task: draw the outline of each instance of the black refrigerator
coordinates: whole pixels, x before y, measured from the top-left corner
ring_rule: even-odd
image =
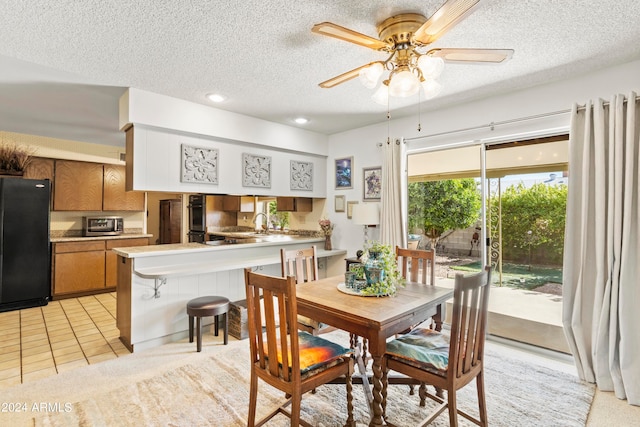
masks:
[[[46,305],[50,297],[50,256],[49,213],[51,185],[49,180],[37,180],[17,178],[0,178],[0,312],[17,309]]]

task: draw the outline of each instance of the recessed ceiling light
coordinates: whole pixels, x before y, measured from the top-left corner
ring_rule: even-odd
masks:
[[[298,117],[294,119],[294,122],[298,124],[305,124],[309,122],[309,119],[302,117]]]
[[[226,97],[220,94],[212,93],[210,94],[208,94],[207,97],[210,101],[217,103],[218,103],[222,102],[226,100]]]

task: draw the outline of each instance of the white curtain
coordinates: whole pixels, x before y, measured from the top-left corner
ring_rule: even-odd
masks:
[[[388,141],[383,144],[384,156],[383,154],[382,177],[381,208],[381,220],[380,239],[381,243],[390,245],[394,250],[396,245],[402,247],[406,247],[405,212],[405,203],[403,195],[403,188],[406,188],[405,159],[406,158],[404,141],[397,139],[394,141]]]
[[[640,191],[639,157],[640,153],[640,110],[635,92],[627,97],[615,95],[608,104],[600,100],[588,103],[584,109],[573,105],[570,139],[569,182],[565,238],[563,284],[563,322],[567,338],[575,359],[580,378],[596,384],[601,390],[614,391],[617,398],[628,399],[629,404],[640,405],[640,281],[638,275],[640,271],[639,207]]]

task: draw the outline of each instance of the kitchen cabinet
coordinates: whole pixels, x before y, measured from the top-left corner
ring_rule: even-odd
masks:
[[[226,211],[245,212],[249,212],[253,213],[255,209],[255,198],[252,196],[228,196],[223,196],[223,210]]]
[[[159,202],[160,215],[159,222],[159,244],[181,243],[182,208],[182,201],[179,199],[166,199]]]
[[[277,207],[277,211],[288,212],[311,212],[313,207],[313,199],[308,197],[276,197]]]
[[[148,238],[133,238],[129,239],[94,240],[52,243],[52,299],[58,299],[90,294],[113,291],[117,283],[117,255],[110,250],[116,247],[148,246]]]
[[[144,192],[130,191],[125,191],[126,171],[125,166],[109,164],[103,165],[103,201],[102,210],[107,211],[144,211]]]
[[[23,177],[27,179],[49,179],[52,183],[54,179],[54,159],[36,157],[31,159],[30,163],[28,165],[25,169]]]
[[[118,165],[66,160],[55,160],[55,178],[54,183],[53,210],[58,211],[144,211],[144,192],[126,191],[125,186],[126,175],[125,166]]]
[[[127,247],[146,246],[150,243],[148,238],[135,238],[131,239],[120,239],[108,240],[106,241],[105,264],[105,288],[115,288],[117,284],[117,254],[111,250],[117,247]]]
[[[58,211],[102,211],[103,187],[103,165],[99,163],[84,162],[65,160],[55,160],[55,175],[53,197],[53,210]]]
[[[53,272],[52,294],[53,298],[104,289],[105,285],[105,240],[97,240],[97,241],[53,243],[52,248],[53,259],[52,264]]]

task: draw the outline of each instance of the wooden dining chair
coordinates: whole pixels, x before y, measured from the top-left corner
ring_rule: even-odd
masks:
[[[316,248],[314,244],[311,248],[287,250],[283,248],[281,250],[281,259],[282,273],[283,277],[290,275],[294,276],[297,283],[312,281],[318,279],[318,270]],[[358,365],[360,375],[363,385],[366,378],[366,370],[367,358],[366,341],[361,341],[357,335],[350,333],[350,346],[354,353],[355,361]],[[325,324],[305,316],[298,315],[298,329],[308,332],[314,335],[335,331],[335,327]],[[366,395],[371,393],[367,385],[364,388]],[[315,389],[311,391],[315,393]]]
[[[351,350],[327,340],[299,330],[295,327],[297,320],[296,282],[293,277],[275,277],[254,273],[248,267],[245,271],[245,279],[248,325],[251,359],[249,412],[247,425],[250,427],[262,425],[279,413],[286,414],[291,420],[291,426],[301,426],[312,427],[309,423],[300,419],[301,402],[303,394],[331,381],[343,378],[346,384],[346,394],[347,418],[345,426],[355,426],[353,415],[352,392],[352,376],[354,367]],[[288,398],[284,403],[257,422],[255,421],[258,393],[258,379],[284,392]],[[286,409],[291,404],[291,410]]]
[[[420,425],[425,427],[448,408],[451,427],[458,426],[457,419],[458,414],[480,426],[487,426],[487,418],[483,374],[484,351],[491,273],[490,267],[486,267],[482,272],[466,277],[461,274],[455,276],[452,322],[449,338],[439,332],[424,328],[416,328],[409,333],[387,343],[387,351],[384,356],[382,365],[383,369],[383,416],[386,408],[387,378],[389,369],[420,381],[420,406],[425,406],[427,396],[440,404]],[[476,418],[458,409],[456,395],[457,391],[476,378],[479,417]],[[427,392],[426,383],[447,391],[447,400]]]
[[[290,276],[294,276],[297,284],[317,280],[318,278],[318,267],[316,246],[314,245],[309,248],[301,249],[292,249],[288,250],[284,248],[281,249],[281,271],[283,277]],[[298,315],[298,329],[306,331],[314,335],[332,331],[336,329],[305,316]]]
[[[402,275],[407,281],[429,285],[435,285],[435,264],[436,258],[435,249],[428,250],[406,249],[396,246],[395,252],[397,264]],[[414,327],[436,315],[441,307],[434,307],[433,310],[417,322]],[[403,332],[408,333],[413,327]],[[431,327],[437,326],[432,323]]]
[[[435,285],[435,262],[436,260],[435,249],[428,250],[406,249],[396,246],[396,258],[398,265],[403,277],[408,281],[425,284]]]

